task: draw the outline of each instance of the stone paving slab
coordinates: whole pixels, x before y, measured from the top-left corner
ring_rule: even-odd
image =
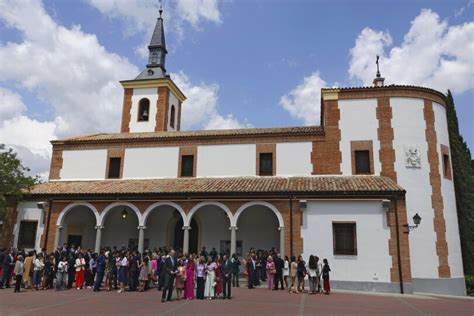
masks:
[[[33,291],[29,290],[16,294],[10,289],[0,290],[0,315],[79,315],[83,316],[98,315],[209,315],[227,316],[232,315],[270,315],[274,316],[285,315],[450,315],[474,315],[474,300],[466,300],[450,298],[425,297],[417,295],[368,295],[363,293],[347,292],[335,292],[329,295],[290,294],[286,291],[269,291],[264,288],[249,290],[245,288],[234,288],[232,300],[191,301],[185,300],[160,303],[161,293],[153,289],[143,293],[133,292],[120,293],[103,291],[96,293],[91,290],[45,291]]]

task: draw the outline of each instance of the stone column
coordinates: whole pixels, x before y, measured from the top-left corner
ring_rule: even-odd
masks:
[[[53,251],[57,251],[55,250],[57,249],[59,245],[59,241],[61,233],[61,231],[63,227],[62,225],[58,225],[57,224],[55,237]]]
[[[231,230],[231,244],[230,255],[236,253],[236,232],[238,228],[237,226],[232,226],[228,228]]]
[[[104,226],[97,225],[99,226],[95,226],[96,232],[95,250],[96,253],[99,253],[100,251],[101,246],[101,242],[102,228],[103,230]]]
[[[282,259],[284,259],[285,253],[285,236],[284,227],[282,226],[277,229],[280,231],[280,250],[279,248],[280,254]]]
[[[189,230],[191,230],[191,226],[183,226],[182,229],[184,230],[183,243],[183,254],[188,254],[189,250]]]
[[[138,247],[138,251],[141,253],[143,253],[144,247],[144,230],[147,228],[144,226],[138,226],[137,229],[139,229],[139,234]]]

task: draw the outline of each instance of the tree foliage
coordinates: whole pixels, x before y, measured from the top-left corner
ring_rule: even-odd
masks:
[[[4,144],[0,144],[0,220],[3,220],[4,216],[7,196],[15,197],[21,199],[26,190],[30,189],[34,185],[40,182],[39,176],[32,177],[27,175],[30,169],[22,165],[21,161],[18,159],[17,155],[11,148],[7,149]]]
[[[468,146],[459,132],[458,121],[455,106],[451,92],[448,89],[447,100],[447,115],[453,173],[456,196],[457,211],[460,233],[464,269],[466,274],[474,274],[474,164]]]

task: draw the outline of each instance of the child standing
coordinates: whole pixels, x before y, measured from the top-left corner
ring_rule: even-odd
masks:
[[[322,272],[323,282],[323,287],[325,294],[330,294],[330,288],[329,277],[329,273],[331,270],[329,266],[328,261],[329,260],[325,259],[323,261],[324,264]]]
[[[185,282],[186,278],[186,270],[184,266],[183,268],[183,264],[181,259],[179,259],[177,264],[177,268],[176,283],[175,282],[177,296],[177,300],[181,300]]]

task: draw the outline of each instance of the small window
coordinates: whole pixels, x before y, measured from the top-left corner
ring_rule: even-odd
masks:
[[[181,159],[181,177],[191,177],[193,176],[194,166],[193,168],[194,162],[194,155],[183,155]]]
[[[108,178],[112,178],[110,179],[116,178],[120,178],[120,172],[121,162],[121,158],[119,157],[112,157],[114,158],[110,158],[109,163]]]
[[[356,174],[369,174],[371,173],[370,166],[370,154],[369,150],[355,150],[354,154],[355,156],[355,160]]]
[[[138,114],[138,121],[148,121],[149,119],[149,111],[150,103],[149,99],[145,98],[144,98],[139,101]]]
[[[273,154],[271,153],[260,153],[259,168],[259,175],[264,176],[272,176],[273,174]]]
[[[170,115],[170,127],[174,128],[175,126],[175,106],[173,105],[171,106]]]
[[[38,221],[21,221],[20,225],[20,229],[18,239],[18,248],[20,249],[31,248],[35,248],[36,235],[37,225]]]
[[[451,176],[451,172],[450,163],[449,155],[447,154],[443,154],[443,167],[444,177],[449,178],[450,180]]]
[[[356,222],[346,223],[333,223],[333,246],[335,255],[357,255],[356,230]]]
[[[158,62],[158,54],[159,53],[155,52],[151,54],[150,63],[151,64],[157,64]]]

